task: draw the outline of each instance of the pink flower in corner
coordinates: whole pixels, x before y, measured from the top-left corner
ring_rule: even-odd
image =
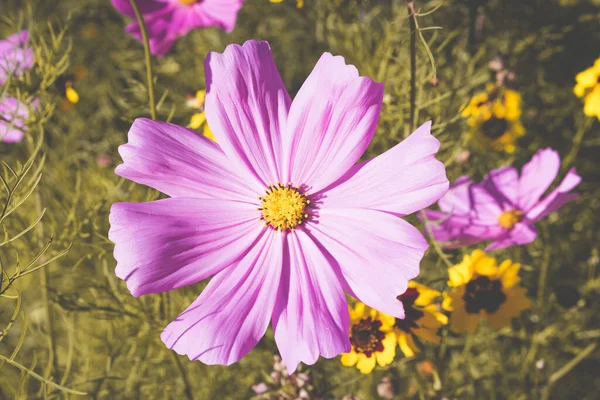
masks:
[[[32,67],[34,62],[34,54],[32,49],[27,46],[28,34],[28,30],[23,30],[0,41],[0,85],[5,83],[9,75],[19,76],[26,70]]]
[[[376,158],[356,165],[374,135],[382,103],[383,85],[359,75],[356,68],[325,52],[293,101],[287,93],[266,42],[247,41],[243,46],[230,45],[223,54],[210,53],[205,64],[207,90],[205,110],[217,143],[182,127],[138,118],[129,131],[129,142],[118,149],[124,161],[115,171],[119,175],[163,192],[172,198],[146,203],[115,203],[111,210],[109,239],[115,243],[116,272],[135,296],[175,289],[214,276],[200,296],[162,332],[161,338],[170,349],[208,364],[232,364],[257,345],[271,320],[277,345],[290,374],[302,362],[312,365],[320,355],[329,358],[350,350],[349,319],[345,291],[380,311],[402,318],[405,312],[396,296],[406,290],[408,281],[418,275],[420,261],[428,245],[421,233],[401,218],[436,202],[448,188],[444,165],[434,158],[440,144],[430,133],[430,123],[426,123],[404,141]]]
[[[560,158],[558,152],[549,148],[538,151],[522,169],[520,176],[516,168],[506,167],[494,170],[480,183],[473,182],[470,178],[463,176],[452,185],[447,193],[438,203],[441,211],[428,210],[424,211],[428,221],[428,227],[436,240],[446,247],[451,248],[493,240],[487,247],[487,251],[505,248],[514,245],[522,245],[534,241],[537,235],[534,223],[561,207],[568,202],[577,199],[578,194],[568,193],[579,184],[581,180],[574,167],[569,171],[558,187],[542,198],[542,196],[558,175],[560,167]]]
[[[24,103],[12,97],[5,97],[0,100],[0,141],[10,143],[19,142],[23,139],[26,128],[26,123],[29,117],[29,109]],[[38,103],[35,99],[31,106],[35,109]]]
[[[228,32],[234,29],[238,12],[245,0],[136,0],[147,27],[150,47],[152,54],[158,56],[164,56],[170,49],[178,37],[187,35],[192,29],[204,27],[218,27]],[[134,12],[128,0],[111,0],[114,7],[120,12],[128,17],[135,18]],[[126,32],[141,41],[141,32],[138,22],[134,21],[126,27]]]

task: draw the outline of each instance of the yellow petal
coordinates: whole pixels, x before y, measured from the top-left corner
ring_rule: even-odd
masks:
[[[404,355],[408,358],[412,357],[419,352],[419,350],[414,341],[411,335],[404,332],[398,336],[398,343],[400,348]]]
[[[349,367],[354,365],[356,364],[358,359],[358,354],[354,351],[349,352],[351,353],[345,353],[341,355],[341,361],[342,365]]]
[[[451,314],[450,319],[450,325],[453,331],[460,333],[467,332],[471,333],[475,331],[477,327],[480,318],[479,314],[471,314],[466,312],[464,301],[461,300],[462,304],[459,306],[456,304]],[[457,299],[453,299],[457,303],[458,303]]]
[[[396,318],[387,314],[386,314],[379,312],[377,316],[377,320],[378,319],[382,322],[381,330],[385,332],[390,332],[393,328],[395,324],[396,320]]]
[[[434,330],[426,328],[416,328],[411,331],[416,335],[416,336],[423,340],[433,343],[437,344],[440,343],[440,338],[437,334],[437,330]]]
[[[418,283],[414,281],[409,281],[409,288],[415,288],[419,294],[415,301],[415,305],[423,307],[430,305],[435,299],[441,296],[440,292],[429,287],[425,285]]]
[[[502,304],[496,313],[486,315],[486,317],[490,326],[495,329],[499,329],[505,327],[510,326],[512,319],[520,315],[521,312],[529,308],[531,304],[526,295],[526,288],[514,288],[505,291],[507,298],[506,302]]]
[[[373,369],[374,369],[376,364],[376,360],[374,355],[371,355],[371,357],[367,357],[363,354],[359,354],[357,363],[357,367],[361,373],[366,374],[367,374],[371,373]]]
[[[479,275],[490,276],[494,276],[498,273],[497,264],[495,258],[490,257],[484,254],[477,257],[478,258],[472,257],[474,258],[473,265],[474,272]]]
[[[595,67],[591,67],[577,74],[575,78],[578,85],[585,87],[590,87],[594,86],[597,82],[598,78],[598,72]]]
[[[503,288],[507,289],[512,287],[520,282],[519,274],[520,264],[514,263],[510,260],[504,260],[499,267],[499,275],[501,276],[501,280]]]
[[[388,332],[382,343],[384,347],[384,350],[375,354],[377,362],[379,366],[383,367],[393,362],[396,354],[396,335],[392,332]]]
[[[216,142],[216,140],[213,133],[208,124],[205,124],[204,127],[203,131],[203,135],[213,141]]]
[[[205,122],[206,120],[206,116],[204,112],[200,112],[202,113],[197,113],[191,116],[190,122],[188,126],[188,127],[193,129],[197,129],[201,127]]]
[[[452,287],[457,287],[466,284],[471,279],[472,275],[472,268],[471,256],[465,255],[463,258],[462,262],[448,269],[449,279],[448,285]]]
[[[595,117],[593,116],[600,118],[600,85],[598,85],[585,97],[584,104],[584,112],[586,116]]]
[[[72,86],[67,86],[65,93],[67,99],[73,104],[75,104],[79,102],[79,95],[76,90],[71,87]]]

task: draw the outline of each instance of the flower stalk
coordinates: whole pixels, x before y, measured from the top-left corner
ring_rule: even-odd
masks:
[[[147,76],[147,84],[149,107],[151,118],[156,121],[156,108],[154,96],[154,89],[152,68],[150,48],[146,25],[137,4],[135,0],[129,0],[135,14],[137,20],[140,26],[140,29],[144,46],[145,60]]]

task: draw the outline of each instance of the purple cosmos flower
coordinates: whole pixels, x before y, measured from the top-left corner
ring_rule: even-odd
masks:
[[[436,240],[449,248],[473,244],[489,240],[494,240],[485,250],[501,249],[514,245],[528,244],[536,239],[537,235],[534,223],[561,207],[568,202],[576,199],[579,195],[568,193],[579,184],[581,180],[574,167],[569,171],[558,187],[542,198],[542,196],[558,175],[560,167],[560,156],[554,149],[546,148],[538,151],[522,169],[520,177],[515,168],[507,167],[494,170],[479,184],[464,176],[460,178],[451,187],[447,193],[438,203],[441,211],[426,210],[425,215],[429,221],[428,226]]]
[[[151,54],[158,56],[164,56],[170,49],[178,37],[187,35],[191,30],[201,27],[210,27],[215,26],[230,32],[235,28],[237,14],[245,0],[136,0],[147,27]],[[135,14],[128,0],[112,0],[113,6],[120,12],[128,17],[135,18]],[[133,22],[126,27],[126,31],[141,41],[141,32],[138,22]]]
[[[359,75],[356,68],[325,52],[293,101],[288,95],[266,42],[247,41],[243,46],[229,45],[223,54],[210,53],[205,63],[207,90],[205,110],[217,143],[190,130],[171,124],[138,118],[130,129],[129,142],[118,149],[124,161],[116,170],[116,174],[156,189],[172,197],[148,203],[116,203],[111,210],[109,239],[115,243],[116,275],[124,280],[134,296],[165,291],[192,284],[214,275],[201,295],[162,332],[161,338],[170,349],[208,364],[230,364],[237,361],[256,345],[272,320],[275,339],[290,374],[302,362],[312,365],[320,355],[329,358],[350,350],[346,292],[377,309],[403,319],[404,311],[396,296],[406,290],[408,281],[418,275],[420,261],[428,245],[421,232],[400,218],[436,202],[448,189],[444,165],[434,158],[439,146],[427,123],[391,150],[369,161],[356,164],[374,135],[382,103],[383,85]]]
[[[5,142],[19,142],[23,139],[26,128],[26,122],[29,118],[29,111],[26,105],[15,98],[11,97],[5,97],[0,100],[0,141]],[[34,109],[37,107],[38,102],[36,100],[31,104]]]
[[[32,49],[26,46],[28,38],[28,31],[24,30],[15,34],[14,34],[3,40],[0,40],[0,85],[5,83],[9,75],[19,76],[26,70],[32,67],[34,62],[34,54]]]

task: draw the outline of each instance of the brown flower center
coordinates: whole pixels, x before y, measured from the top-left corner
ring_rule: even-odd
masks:
[[[375,352],[380,352],[384,351],[383,340],[385,337],[385,333],[380,330],[382,323],[378,320],[374,320],[370,317],[362,319],[351,327],[350,341],[354,349],[357,353],[362,353],[369,357]]]
[[[506,296],[503,291],[502,283],[498,280],[493,280],[486,276],[479,276],[467,283],[465,293],[463,297],[465,304],[467,313],[477,314],[484,310],[489,313],[495,313],[506,300]]]
[[[489,139],[494,140],[500,138],[508,130],[509,126],[508,122],[503,118],[498,118],[493,116],[482,124],[481,129],[483,134]]]
[[[198,0],[178,0],[179,2],[180,3],[184,5],[192,5],[200,1]]]
[[[405,318],[403,319],[396,318],[395,322],[395,326],[403,331],[408,333],[414,328],[419,328],[417,322],[424,314],[423,312],[414,307],[414,304],[419,295],[418,289],[412,288],[408,288],[403,294],[398,296],[397,299],[402,302],[404,308],[405,314]]]

